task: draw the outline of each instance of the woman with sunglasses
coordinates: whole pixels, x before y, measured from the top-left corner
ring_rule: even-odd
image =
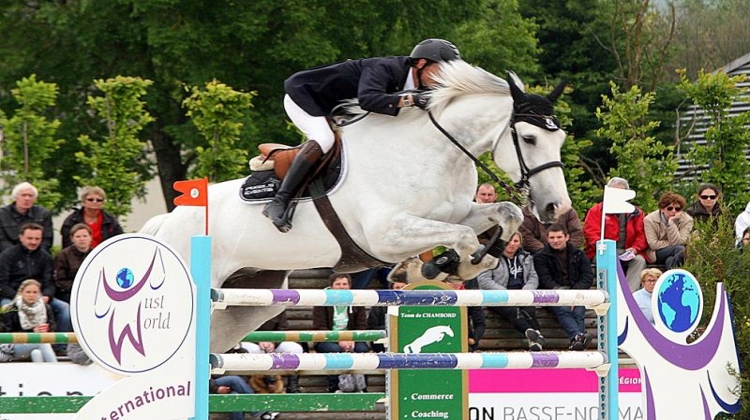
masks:
[[[719,189],[716,185],[709,183],[704,183],[699,186],[697,194],[697,201],[693,202],[685,211],[695,220],[701,222],[710,221],[715,228],[717,223],[717,218],[721,213],[721,207],[718,201],[720,197],[720,193]]]
[[[644,219],[644,229],[649,248],[647,252],[650,262],[657,264],[663,264],[667,270],[681,266],[684,262],[685,247],[690,237],[694,222],[691,216],[683,211],[687,201],[679,194],[672,192],[665,192],[658,202],[659,209],[648,214]]]
[[[106,194],[102,188],[94,186],[86,186],[81,189],[80,200],[83,206],[79,209],[76,209],[65,219],[61,228],[62,246],[64,249],[72,244],[70,235],[71,229],[75,224],[84,223],[90,227],[92,232],[91,249],[95,248],[100,243],[112,237],[123,233],[123,230],[115,216],[103,210],[104,203],[106,199]]]

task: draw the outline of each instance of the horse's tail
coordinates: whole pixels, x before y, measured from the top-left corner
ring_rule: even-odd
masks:
[[[138,232],[152,235],[156,235],[161,227],[164,223],[169,213],[164,213],[153,217],[147,221],[144,225]]]

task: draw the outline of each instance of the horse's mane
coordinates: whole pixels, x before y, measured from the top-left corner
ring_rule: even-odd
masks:
[[[474,66],[461,60],[448,61],[441,64],[440,71],[433,76],[437,82],[437,86],[429,91],[430,96],[429,109],[442,108],[457,96],[468,94],[492,94],[510,96],[510,89],[507,81],[479,67]],[[367,113],[359,107],[356,99],[342,101],[342,106],[352,115],[359,115]]]
[[[469,94],[494,94],[507,96],[510,95],[510,89],[507,81],[481,68],[469,64],[461,60],[446,62],[442,64],[440,70],[434,77],[438,84],[438,86],[430,92],[430,109],[439,108],[444,106],[458,95]]]

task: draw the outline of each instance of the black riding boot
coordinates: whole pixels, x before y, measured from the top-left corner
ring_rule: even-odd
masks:
[[[296,194],[300,186],[323,154],[321,147],[315,140],[310,140],[302,145],[300,152],[295,158],[290,167],[283,181],[279,190],[271,202],[266,205],[263,210],[263,215],[270,219],[279,231],[283,233],[288,232],[291,228],[291,224],[289,220],[288,208],[291,200]]]
[[[287,376],[287,387],[286,392],[289,393],[300,393],[301,391],[299,385],[299,376],[295,375],[291,375]]]

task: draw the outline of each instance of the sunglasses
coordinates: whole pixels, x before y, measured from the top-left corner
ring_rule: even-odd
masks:
[[[708,200],[713,200],[717,198],[717,196],[715,195],[701,195],[699,196],[701,199]]]
[[[681,211],[682,208],[677,206],[678,207],[673,206],[669,206],[665,208],[667,209],[665,210],[670,211]]]
[[[654,283],[658,280],[656,279],[648,279],[644,280],[644,283]]]
[[[91,202],[102,202],[105,200],[101,198],[87,198],[86,201]]]

